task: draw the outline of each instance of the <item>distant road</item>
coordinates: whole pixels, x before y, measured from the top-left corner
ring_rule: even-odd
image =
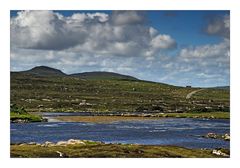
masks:
[[[198,92],[203,90],[205,89],[200,89],[193,91],[187,94],[186,99],[190,99],[192,95],[193,95]]]

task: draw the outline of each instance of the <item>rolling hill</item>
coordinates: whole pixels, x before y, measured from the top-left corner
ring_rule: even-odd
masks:
[[[111,72],[105,72],[98,71],[94,72],[86,72],[82,73],[72,74],[69,76],[76,77],[84,79],[96,79],[100,80],[105,79],[114,79],[131,80],[139,80],[136,78],[131,76],[125,75],[120,74]]]
[[[11,72],[11,104],[17,104],[18,106],[22,106],[28,111],[48,111],[65,112],[70,111],[75,112],[79,111],[100,112],[142,112],[146,113],[179,112],[204,112],[229,111],[229,90],[206,88],[196,94],[192,95],[190,99],[186,99],[186,95],[200,88],[192,88],[180,87],[164,84],[139,80],[133,77],[109,72],[90,72],[73,74],[67,75],[59,70],[44,66],[40,66],[27,71],[17,72]]]
[[[29,74],[39,76],[47,76],[45,77],[50,76],[65,76],[66,74],[61,71],[60,70],[45,66],[39,66],[35,67],[31,69],[26,71],[22,71],[21,73]]]

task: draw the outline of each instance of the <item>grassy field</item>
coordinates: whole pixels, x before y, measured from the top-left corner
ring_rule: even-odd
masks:
[[[19,114],[12,112],[10,114],[10,120],[13,122],[17,121],[28,122],[41,122],[42,120],[42,118],[41,117],[37,115],[27,114]]]
[[[23,107],[19,107],[15,104],[11,104],[10,109],[10,121],[13,122],[39,122],[43,121],[42,117],[38,115],[28,113]]]
[[[143,145],[123,144],[106,144],[98,142],[87,142],[86,140],[84,144],[76,144],[64,146],[56,145],[52,146],[30,145],[11,145],[11,157],[16,157],[39,158],[51,158],[61,157],[59,153],[61,153],[62,157],[79,158],[102,158],[106,157],[111,158],[142,158],[140,157],[149,158],[202,158],[223,157],[212,154],[212,150],[202,149],[189,149],[180,147],[170,146]],[[224,150],[225,152],[229,154],[229,150]]]
[[[84,111],[95,112],[142,112],[157,113],[162,112],[166,113],[181,112],[229,112],[229,90],[215,89],[206,89],[195,94],[190,99],[186,99],[187,94],[200,88],[192,88],[178,87],[165,84],[138,80],[118,79],[81,79],[76,77],[66,76],[54,76],[50,77],[42,76],[37,76],[29,74],[15,73],[11,73],[11,102],[24,107],[27,111],[34,112],[40,111],[45,112],[80,112]]]
[[[188,112],[190,113],[168,113],[159,115],[159,117],[165,117],[182,118],[200,118],[217,119],[230,119],[230,113],[228,112],[200,112],[202,113],[198,112],[190,112],[192,113]]]

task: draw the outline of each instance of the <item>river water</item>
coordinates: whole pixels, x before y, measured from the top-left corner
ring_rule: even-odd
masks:
[[[219,139],[208,139],[201,137],[210,132],[221,134],[230,133],[230,125],[229,120],[217,119],[210,120],[202,119],[174,118],[166,118],[162,119],[140,120],[126,121],[117,121],[109,123],[99,123],[77,122],[57,122],[35,123],[24,123],[26,124],[11,123],[11,143],[36,142],[42,143],[46,141],[56,142],[62,140],[75,139],[101,141],[107,143],[126,143],[156,145],[174,145],[191,148],[230,148],[230,142]]]

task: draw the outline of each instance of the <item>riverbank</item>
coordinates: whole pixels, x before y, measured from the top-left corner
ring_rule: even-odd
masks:
[[[158,119],[165,118],[192,118],[211,119],[230,119],[230,113],[228,112],[217,112],[205,113],[201,112],[203,113],[167,113],[147,114],[136,114],[126,113],[120,114],[108,113],[110,114],[103,113],[105,114],[97,113],[96,114],[92,113],[91,115],[70,115],[72,114],[52,117],[53,118],[58,121],[69,122],[87,122],[106,123],[118,121],[140,120]]]
[[[46,122],[47,120],[41,117],[40,115],[32,114],[28,112],[23,108],[25,107],[20,107],[15,104],[11,104],[10,107],[10,122],[13,123],[20,123],[37,122],[42,122],[42,121]]]
[[[223,149],[216,149],[212,150],[208,149],[190,149],[181,147],[173,146],[148,145],[128,144],[107,144],[100,142],[81,140],[74,140],[73,139],[66,141],[62,141],[55,143],[50,142],[46,142],[42,144],[35,143],[21,144],[11,144],[11,150],[10,155],[14,158],[18,157],[35,158],[62,158],[60,157],[69,158],[87,158],[91,157],[96,158],[102,158],[106,157],[111,158],[218,158],[222,158],[229,157],[229,150]]]
[[[37,122],[47,122],[47,120],[38,115],[28,114],[29,113],[23,114],[19,114],[12,112],[10,114],[10,122],[13,123],[22,123]]]

